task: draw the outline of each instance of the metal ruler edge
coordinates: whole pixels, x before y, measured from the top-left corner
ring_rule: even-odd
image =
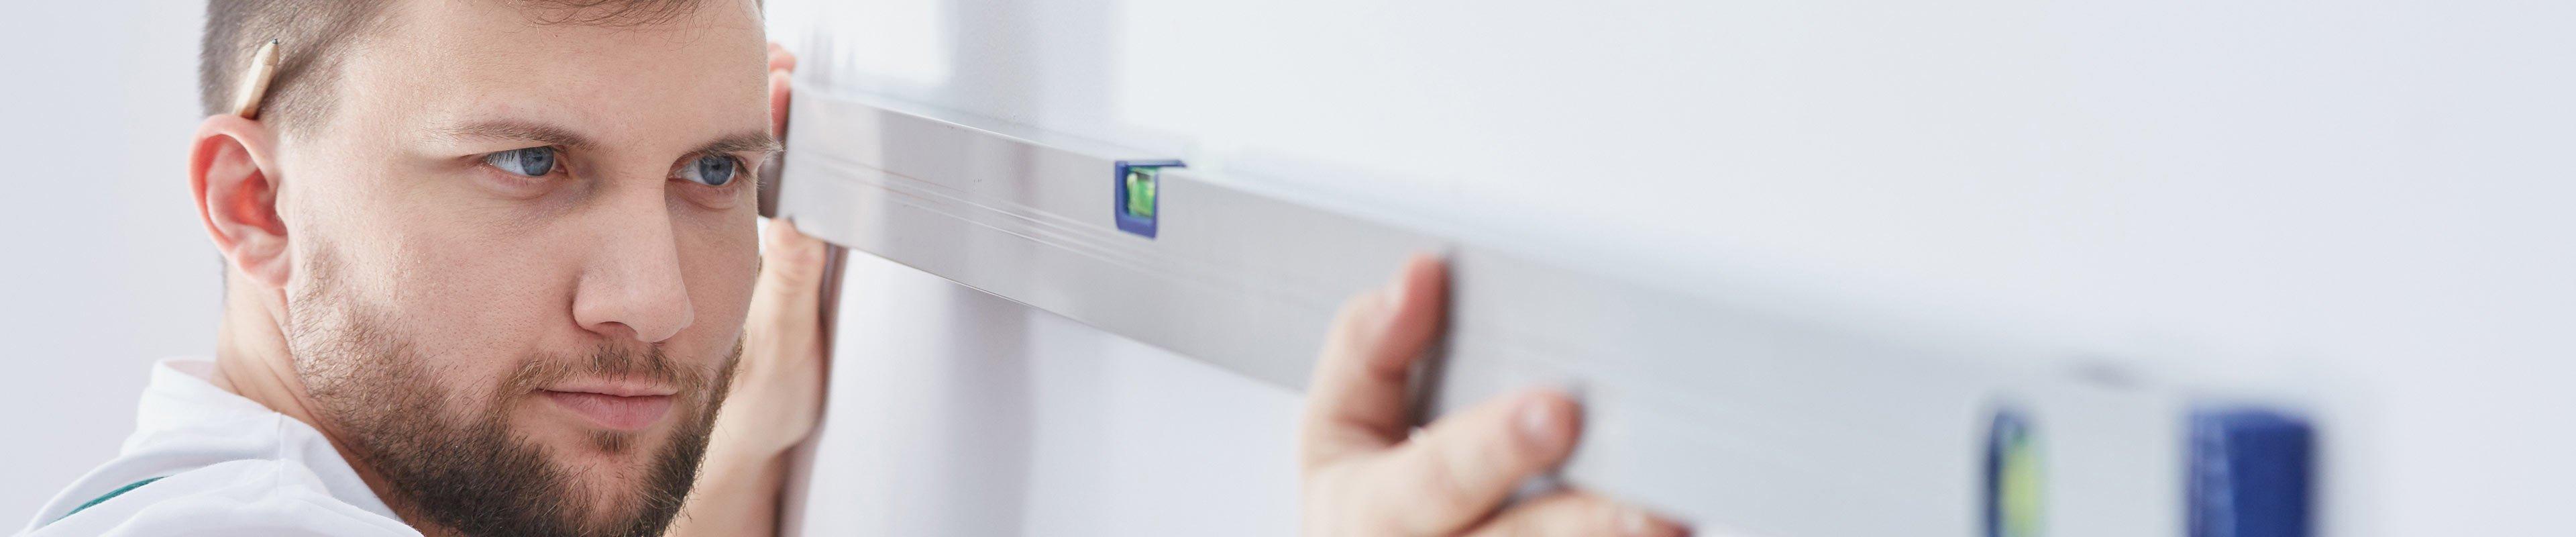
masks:
[[[1418,251],[1444,251],[1452,270],[1451,313],[1425,413],[1434,416],[1522,386],[1547,383],[1574,389],[1585,401],[1585,438],[1560,475],[1564,481],[1705,524],[1770,535],[1969,534],[1978,529],[1987,432],[2002,411],[2081,430],[2052,447],[2051,510],[2085,515],[2051,522],[2051,529],[2088,535],[2173,535],[2178,527],[2182,398],[2168,388],[2114,385],[1957,357],[1958,349],[1924,348],[1823,327],[1787,323],[1696,297],[1569,269],[1484,245],[1460,242],[1246,189],[1181,167],[1161,170],[1154,237],[1119,230],[1114,199],[1117,164],[1170,158],[879,98],[798,87],[774,210],[811,235],[1284,388],[1301,391],[1328,323],[1344,296],[1380,285],[1403,257]]]

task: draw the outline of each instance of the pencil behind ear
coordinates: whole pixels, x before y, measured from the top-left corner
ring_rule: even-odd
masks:
[[[282,288],[289,273],[287,230],[277,206],[277,187],[272,134],[262,123],[234,114],[220,114],[206,118],[193,138],[189,165],[190,187],[210,237],[232,266],[249,276],[251,280],[273,289]]]
[[[257,119],[268,89],[272,83],[279,66],[279,48],[281,40],[271,39],[257,48],[235,94],[236,101],[232,109],[234,114],[244,118]]]

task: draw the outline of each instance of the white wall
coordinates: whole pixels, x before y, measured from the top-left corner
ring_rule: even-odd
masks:
[[[111,457],[134,423],[132,414],[150,362],[161,356],[211,354],[219,300],[219,263],[189,202],[183,166],[187,142],[197,123],[195,60],[203,2],[184,0],[92,0],[12,3],[0,26],[0,79],[0,145],[18,153],[8,173],[7,202],[0,202],[0,229],[8,232],[0,252],[0,340],[10,347],[0,357],[0,430],[10,431],[0,447],[0,527],[16,527],[70,480]]]
[[[2345,381],[2366,401],[2340,435],[2339,477],[2366,483],[2343,497],[2349,531],[2375,535],[2572,533],[2559,509],[2576,501],[2576,402],[2568,304],[2576,304],[2576,255],[2569,254],[2574,77],[2568,3],[2182,2],[1916,4],[1896,2],[1622,2],[1561,4],[1255,2],[1217,8],[1194,2],[982,2],[864,3],[827,22],[885,31],[844,33],[852,85],[1087,135],[1235,160],[1242,170],[1317,181],[1274,162],[1340,164],[1361,181],[1322,184],[1358,197],[1464,199],[1462,206],[1599,231],[1585,255],[1653,255],[1869,306],[2022,327],[2220,371],[2284,361]],[[0,342],[12,343],[0,382],[0,441],[0,515],[24,516],[74,476],[107,457],[126,430],[145,366],[155,356],[209,352],[216,308],[217,264],[186,201],[180,161],[196,117],[193,72],[200,1],[94,0],[14,4],[1,40],[0,146],[20,150],[0,228],[14,232],[0,264]],[[1555,195],[1567,181],[1613,188],[1597,200]]]
[[[1188,157],[1193,167],[1420,214],[1566,263],[1635,273],[1678,288],[1777,295],[1791,312],[1903,316],[2110,356],[2187,384],[2268,390],[2321,407],[2328,527],[2337,535],[2576,534],[2561,508],[2576,503],[2576,338],[2576,210],[2576,84],[2575,3],[2490,1],[1899,2],[1886,0],[1509,2],[884,0],[840,2],[776,0],[772,35],[806,52],[805,70],[837,87]]]

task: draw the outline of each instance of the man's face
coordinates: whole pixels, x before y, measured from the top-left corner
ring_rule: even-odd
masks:
[[[287,285],[287,339],[322,428],[395,492],[388,500],[407,518],[473,533],[657,533],[670,518],[692,477],[738,347],[757,263],[752,169],[769,147],[764,37],[751,2],[708,1],[685,13],[637,25],[547,24],[587,14],[530,9],[515,2],[404,2],[346,59],[327,115],[280,143],[279,205],[296,265]]]

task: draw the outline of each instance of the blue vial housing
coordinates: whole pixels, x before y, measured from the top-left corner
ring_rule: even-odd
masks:
[[[1112,214],[1117,228],[1128,233],[1148,238],[1155,238],[1158,232],[1159,206],[1160,194],[1153,194],[1141,200],[1145,210],[1140,213],[1131,209],[1131,190],[1127,180],[1131,171],[1146,171],[1145,180],[1155,184],[1147,186],[1150,191],[1159,192],[1159,173],[1152,173],[1163,167],[1185,167],[1184,162],[1177,160],[1122,160],[1115,162],[1112,180],[1113,197]]]
[[[2264,409],[2231,408],[2194,411],[2191,417],[2187,488],[2188,532],[2189,537],[2309,537],[2311,532],[2314,431],[2307,421],[2297,416]]]

